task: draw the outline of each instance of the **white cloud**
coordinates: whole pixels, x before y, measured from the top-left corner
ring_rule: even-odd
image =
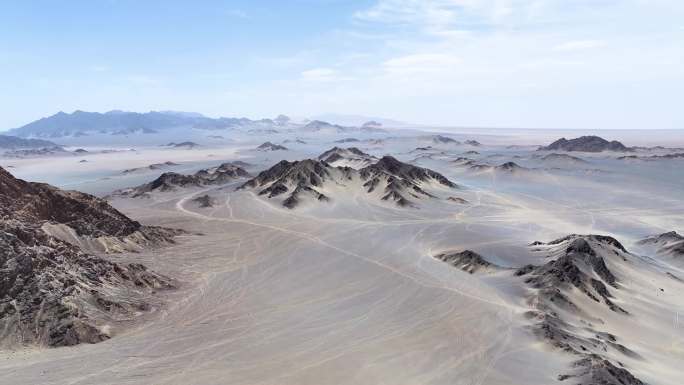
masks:
[[[405,74],[428,73],[434,74],[440,72],[452,70],[464,61],[459,57],[447,54],[425,53],[419,53],[393,58],[384,62],[383,65],[386,71],[391,74]]]
[[[586,50],[600,48],[608,46],[605,41],[597,40],[577,40],[575,41],[571,41],[564,43],[558,45],[553,48],[554,51],[561,52],[581,51]]]
[[[337,71],[329,68],[316,68],[308,70],[301,72],[301,80],[308,82],[330,82],[335,81],[340,79],[339,75]]]

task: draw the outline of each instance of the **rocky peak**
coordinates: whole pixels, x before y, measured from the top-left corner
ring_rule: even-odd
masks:
[[[118,195],[136,197],[145,196],[149,193],[155,191],[159,191],[163,192],[172,191],[179,187],[197,187],[209,185],[219,185],[231,182],[236,179],[248,177],[251,176],[247,171],[233,163],[224,163],[219,166],[201,170],[191,175],[180,174],[175,172],[166,172],[162,174],[157,178],[150,182],[136,187],[120,190],[113,194]]]
[[[535,242],[533,247],[547,246],[549,250],[556,258],[541,266],[527,266],[519,269],[517,274],[528,276],[526,282],[539,289],[545,295],[552,296],[559,299],[556,304],[566,304],[570,306],[576,306],[560,291],[572,285],[597,303],[601,299],[612,311],[626,313],[626,311],[612,302],[612,296],[607,286],[618,289],[618,279],[606,265],[603,255],[617,255],[627,252],[621,244],[612,237],[597,235],[571,235],[548,243]]]
[[[490,271],[499,269],[501,268],[491,263],[479,254],[470,250],[464,250],[464,251],[452,253],[444,253],[436,255],[435,258],[439,260],[450,264],[455,267],[471,274],[482,271]]]
[[[361,169],[361,176],[365,179],[369,179],[380,174],[387,174],[402,179],[406,180],[414,184],[433,180],[440,184],[449,187],[456,187],[456,185],[440,174],[427,168],[423,168],[402,162],[391,156],[384,156],[379,161],[374,164]]]
[[[76,231],[79,235],[96,236],[126,236],[140,229],[141,225],[137,222],[130,219],[109,205],[106,201],[90,195],[74,191],[67,191],[61,190],[47,184],[28,182],[15,178],[5,170],[0,167],[0,217],[20,219],[35,223],[54,222],[67,225]]]
[[[272,143],[268,141],[267,141],[257,147],[257,150],[264,151],[280,151],[289,150],[284,146]]]
[[[569,140],[562,138],[545,147],[540,147],[539,151],[551,151],[555,150],[568,151],[591,152],[614,151],[623,152],[634,151],[617,141],[609,141],[597,136],[583,136],[581,137]]]

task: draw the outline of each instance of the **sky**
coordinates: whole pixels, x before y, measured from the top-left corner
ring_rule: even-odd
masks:
[[[263,118],[284,114],[304,117],[327,113],[354,114],[441,126],[611,129],[684,128],[684,0],[376,0],[354,1],[330,0],[227,1],[123,0],[4,0],[0,4],[0,130],[16,127],[59,111],[158,110],[196,111],[211,116]]]

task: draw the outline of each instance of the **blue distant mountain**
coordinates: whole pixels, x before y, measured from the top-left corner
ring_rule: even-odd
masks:
[[[39,139],[27,139],[14,136],[4,135],[0,135],[0,149],[29,149],[33,148],[54,147],[58,147],[58,145],[50,141]]]
[[[268,119],[254,121],[244,118],[209,118],[197,113],[170,111],[140,113],[115,110],[104,113],[77,111],[70,114],[62,112],[30,123],[21,127],[10,130],[8,134],[25,137],[57,138],[67,136],[83,136],[95,133],[122,135],[138,132],[143,133],[155,133],[161,130],[178,127],[183,127],[203,129],[222,129],[247,126],[255,124],[266,124],[275,125],[275,121]]]

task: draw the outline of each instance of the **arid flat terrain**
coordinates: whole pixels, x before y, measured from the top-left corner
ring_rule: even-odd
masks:
[[[650,236],[684,230],[683,163],[674,148],[639,148],[639,143],[625,143],[625,149],[591,139],[585,152],[581,142],[572,142],[572,148],[542,148],[513,134],[438,134],[409,131],[359,133],[359,142],[338,143],[351,133],[302,132],[299,143],[286,139],[293,134],[234,133],[235,143],[184,148],[139,147],[132,151],[110,151],[84,146],[88,154],[0,159],[0,165],[15,176],[100,195],[122,214],[144,225],[179,230],[172,242],[124,248],[134,241],[97,240],[69,233],[55,223],[41,227],[50,234],[116,264],[138,263],[172,283],[174,288],[152,292],[153,307],[124,317],[90,317],[92,323],[108,337],[100,342],[50,348],[42,344],[13,344],[0,352],[0,384],[408,384],[680,384],[684,337],[679,311],[683,310],[684,261],[670,242],[680,242],[671,236],[642,241]],[[258,148],[267,140],[287,149]],[[59,165],[57,173],[46,171],[47,164]]]

